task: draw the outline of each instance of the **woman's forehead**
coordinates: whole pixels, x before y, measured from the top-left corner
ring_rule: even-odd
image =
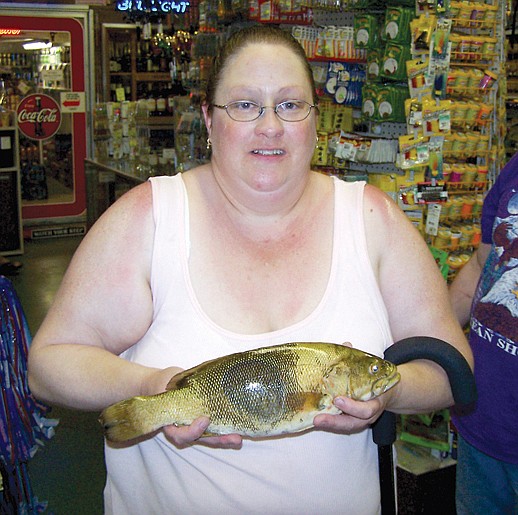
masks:
[[[222,72],[220,85],[228,87],[237,83],[258,87],[262,84],[257,81],[279,82],[301,87],[310,86],[304,62],[290,49],[281,45],[267,44],[250,44],[234,54],[232,58],[228,60]]]

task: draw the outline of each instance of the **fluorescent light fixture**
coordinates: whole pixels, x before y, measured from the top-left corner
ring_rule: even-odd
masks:
[[[26,50],[38,50],[47,49],[52,47],[52,43],[47,41],[31,41],[23,44],[23,48]]]

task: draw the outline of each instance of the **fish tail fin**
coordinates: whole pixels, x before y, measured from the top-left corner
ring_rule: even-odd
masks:
[[[149,398],[137,397],[121,401],[108,407],[103,410],[100,416],[99,421],[103,427],[106,439],[112,442],[122,442],[134,439],[158,429],[158,427],[146,424],[145,417],[138,416],[143,403],[149,402]]]

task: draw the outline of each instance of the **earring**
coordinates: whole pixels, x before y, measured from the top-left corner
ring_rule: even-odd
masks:
[[[209,136],[206,141],[206,149],[209,150],[211,149],[211,144],[212,146],[211,141]]]

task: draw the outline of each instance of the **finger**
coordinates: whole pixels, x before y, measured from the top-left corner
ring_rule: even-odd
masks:
[[[237,434],[231,434],[215,437],[204,437],[199,439],[196,443],[202,445],[213,448],[218,448],[239,450],[242,446],[242,437]]]
[[[200,417],[194,421],[190,426],[168,426],[164,427],[164,433],[178,448],[184,448],[195,443],[214,448],[235,449],[240,449],[242,446],[242,436],[234,434],[204,437],[203,435],[211,422],[208,417]]]
[[[370,425],[362,420],[346,415],[338,415],[320,414],[315,417],[314,422],[315,428],[326,431],[341,434],[349,434],[358,433]]]
[[[166,426],[163,429],[165,436],[173,442],[177,447],[184,447],[191,444],[200,438],[206,430],[210,423],[209,417],[200,417],[188,426],[176,426],[172,425]]]
[[[373,399],[369,401],[358,401],[345,397],[336,397],[334,400],[334,405],[344,413],[353,417],[367,421],[368,420],[376,419],[381,414],[382,410],[381,402],[377,399]]]

